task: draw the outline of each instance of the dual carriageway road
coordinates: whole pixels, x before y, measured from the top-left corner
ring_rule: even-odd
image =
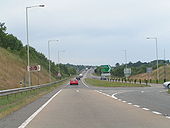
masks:
[[[19,128],[80,128],[170,128],[170,120],[168,116],[170,110],[170,106],[165,106],[170,104],[170,96],[164,92],[165,90],[160,87],[140,88],[114,88],[94,87],[87,85],[83,82],[80,81],[78,86],[76,85],[66,85],[51,98],[50,101],[45,103],[44,107],[41,107],[30,116],[26,120],[19,124],[18,123]],[[161,108],[161,114],[156,110]],[[164,105],[156,105],[161,103],[164,103]],[[155,103],[156,98],[158,103]],[[168,113],[168,114],[164,114],[162,113]]]

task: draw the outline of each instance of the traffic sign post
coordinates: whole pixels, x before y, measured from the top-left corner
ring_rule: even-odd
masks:
[[[148,80],[151,79],[151,74],[153,70],[152,67],[148,67],[146,70],[146,71],[148,74]]]
[[[131,74],[131,68],[125,68],[124,70],[124,74],[126,78],[130,76]]]

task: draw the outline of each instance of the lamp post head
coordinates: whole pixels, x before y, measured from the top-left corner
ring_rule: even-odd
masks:
[[[153,39],[157,40],[157,37],[148,37],[145,39]]]
[[[45,5],[39,5],[39,7],[45,7]]]

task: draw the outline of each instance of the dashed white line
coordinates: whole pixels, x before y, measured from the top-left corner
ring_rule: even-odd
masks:
[[[158,115],[161,115],[162,113],[154,111],[151,112]]]
[[[144,110],[149,111],[151,109],[145,108],[141,108]]]
[[[17,128],[24,128],[35,118],[37,114],[41,112],[49,103],[49,102],[53,100],[53,98],[54,98],[63,90],[58,91],[55,95],[54,95],[43,105],[34,113],[25,121]]]
[[[166,116],[166,118],[170,119],[170,116]]]
[[[138,105],[132,105],[138,108],[141,106]]]
[[[79,90],[76,90],[76,92],[79,92]]]
[[[95,91],[97,92],[104,95],[112,98],[122,102],[125,103],[128,101],[122,101],[122,99],[118,99],[115,95],[119,94],[117,93],[115,93],[111,96],[105,93],[101,92],[100,93],[101,89],[100,91],[96,90]],[[133,105],[134,107],[140,108],[140,106],[138,105],[134,105],[132,103],[128,103],[129,105]],[[162,113],[154,111],[151,112],[158,115],[162,115]],[[143,110],[150,111],[150,109],[146,108],[142,108]],[[170,116],[164,116],[168,119],[170,119]],[[142,94],[144,91],[141,91]]]

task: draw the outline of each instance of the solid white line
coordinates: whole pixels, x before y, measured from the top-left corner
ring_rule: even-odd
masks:
[[[154,111],[151,112],[158,115],[161,115],[162,113]]]
[[[17,128],[24,128],[35,118],[37,114],[41,112],[48,104],[52,99],[53,101],[53,97],[54,99],[56,95],[57,96],[62,90],[59,91],[54,95],[43,105],[34,113],[25,121]]]
[[[145,108],[141,108],[144,110],[149,111],[151,109]]]
[[[83,80],[81,80],[84,85],[88,88],[90,87],[84,82],[84,78]]]

